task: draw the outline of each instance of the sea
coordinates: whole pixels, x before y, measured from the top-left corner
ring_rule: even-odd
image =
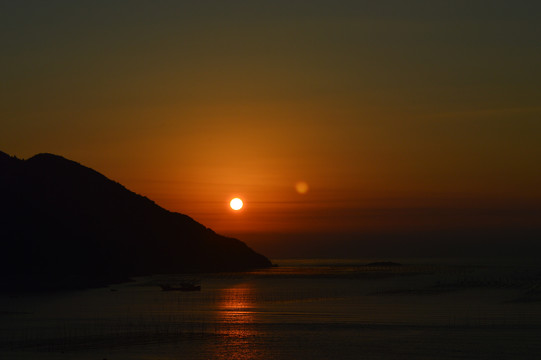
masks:
[[[136,278],[129,282],[93,289],[47,293],[0,293],[0,359],[164,360],[199,359],[541,359],[541,264],[517,259],[276,259],[272,268],[246,272],[202,274],[162,275]],[[198,282],[201,286],[201,291],[162,291],[161,284],[175,285],[184,282]]]

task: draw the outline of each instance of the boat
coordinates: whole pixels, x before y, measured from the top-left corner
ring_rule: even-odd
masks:
[[[162,291],[200,291],[202,286],[191,283],[181,283],[178,285],[162,284],[158,285],[162,288]]]

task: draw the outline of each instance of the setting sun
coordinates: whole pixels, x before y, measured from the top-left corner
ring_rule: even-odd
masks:
[[[243,202],[242,200],[238,198],[235,198],[230,201],[230,207],[234,210],[240,210],[243,206]]]

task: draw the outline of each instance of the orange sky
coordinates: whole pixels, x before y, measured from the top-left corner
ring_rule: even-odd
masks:
[[[53,152],[89,166],[170,210],[185,213],[218,232],[232,235],[286,233],[387,231],[436,228],[540,226],[541,92],[539,2],[527,1],[512,7],[505,1],[441,4],[423,3],[407,4],[398,0],[386,3],[338,1],[252,3],[247,1],[129,3],[119,2],[15,2],[3,4],[0,14],[1,39],[4,51],[0,58],[2,79],[0,147],[3,152],[25,158],[40,152]],[[227,206],[233,196],[244,198],[246,208],[235,214]],[[303,196],[294,190],[296,181],[307,181],[311,189]]]

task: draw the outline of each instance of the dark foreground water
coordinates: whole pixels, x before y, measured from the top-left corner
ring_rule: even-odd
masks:
[[[100,289],[49,294],[0,295],[0,359],[136,359],[161,360],[184,359],[538,359],[541,353],[541,267],[520,262],[446,261],[403,259],[404,267],[366,266],[369,260],[277,260],[279,267],[256,272],[201,275],[202,292],[163,292],[157,284],[180,282],[183,276],[174,275],[140,278],[133,282]]]

